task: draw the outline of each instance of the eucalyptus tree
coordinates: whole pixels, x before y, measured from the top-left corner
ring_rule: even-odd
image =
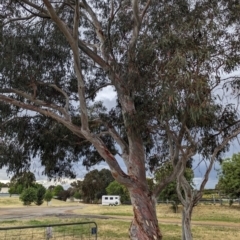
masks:
[[[102,196],[106,194],[106,187],[114,180],[112,176],[110,171],[107,169],[103,169],[99,171],[96,169],[91,171],[86,174],[82,183],[82,191],[84,200],[88,202],[90,201],[90,202],[96,199],[99,200]]]
[[[182,226],[182,239],[192,239],[191,228],[191,216],[193,208],[201,197],[210,172],[215,161],[221,159],[222,153],[228,150],[229,144],[240,132],[238,106],[237,102],[229,104],[223,96],[228,88],[222,89],[227,80],[222,77],[222,73],[229,73],[239,66],[239,44],[236,40],[235,32],[229,29],[224,11],[225,7],[217,1],[196,1],[195,5],[187,1],[162,3],[162,11],[170,13],[160,17],[159,9],[155,9],[156,13],[152,15],[160,19],[154,27],[153,34],[146,36],[146,42],[152,42],[154,38],[159,39],[157,48],[159,58],[154,60],[159,63],[154,66],[158,68],[158,81],[154,90],[159,94],[154,95],[155,107],[158,111],[153,117],[158,123],[159,136],[156,140],[161,142],[161,146],[165,145],[166,154],[159,156],[171,161],[173,166],[173,171],[171,176],[175,175],[177,179],[177,191],[179,199],[183,205]],[[184,175],[186,166],[191,158],[197,155],[202,161],[206,161],[206,170],[199,190],[194,191]],[[179,20],[174,21],[176,14]],[[221,95],[221,103],[217,98]],[[165,152],[163,147],[161,153]]]
[[[226,57],[229,53],[227,32],[225,28],[219,29],[222,15],[217,1],[179,1],[135,0],[129,1],[111,0],[97,1],[87,0],[77,1],[21,0],[8,0],[1,4],[1,25],[0,100],[4,109],[10,104],[9,118],[4,122],[6,133],[3,137],[11,136],[19,145],[20,152],[39,156],[47,174],[51,177],[55,175],[74,175],[71,169],[72,163],[82,156],[84,165],[90,166],[104,160],[109,166],[113,177],[128,189],[133,207],[134,217],[129,231],[131,239],[163,239],[159,228],[155,208],[155,197],[167,182],[177,177],[178,181],[185,193],[189,193],[183,174],[187,161],[199,151],[214,152],[207,144],[202,144],[207,138],[198,139],[199,134],[206,133],[214,134],[210,127],[224,111],[224,107],[216,105],[211,92],[219,85],[219,70],[230,64]],[[153,169],[159,162],[171,158],[174,168],[173,174],[166,180],[161,182],[152,192],[148,187],[146,175],[146,167]],[[112,86],[116,94],[118,106],[109,112],[102,103],[96,102],[97,93],[107,86]],[[191,210],[183,220],[185,230],[182,238],[191,239],[189,231]],[[236,127],[231,129],[231,135],[223,135],[227,142],[240,131]],[[117,153],[122,159],[128,171],[124,172],[116,157]],[[192,199],[191,195],[184,207],[192,209]],[[218,148],[224,140],[219,140],[214,146]],[[221,134],[221,120],[216,128]],[[30,159],[26,159],[21,168],[28,164]],[[11,130],[10,126],[15,127],[18,134]],[[238,58],[229,65],[235,66]],[[4,158],[2,165],[8,165]]]
[[[4,10],[2,15],[3,19],[2,38],[1,45],[3,50],[1,54],[1,89],[0,100],[27,111],[14,115],[28,117],[30,122],[37,118],[41,129],[40,114],[53,119],[67,128],[78,140],[80,146],[94,147],[102,159],[106,161],[110,168],[113,176],[118,181],[129,189],[134,211],[134,219],[130,228],[130,235],[132,239],[162,239],[158,224],[152,195],[148,188],[145,169],[145,152],[141,129],[137,125],[139,117],[134,106],[134,97],[137,92],[137,87],[142,85],[138,81],[139,76],[135,62],[137,50],[137,41],[141,33],[141,27],[146,18],[150,2],[126,1],[112,1],[110,5],[108,1],[62,1],[54,2],[46,0],[42,1],[27,1],[6,1],[0,6]],[[113,124],[114,114],[102,114],[98,104],[93,102],[98,91],[108,85],[114,86],[120,106],[123,125],[122,129],[116,129]],[[122,170],[116,158],[111,150],[111,141],[117,143],[122,151],[121,155],[127,168],[127,174]],[[125,139],[119,133],[124,130]],[[53,164],[57,158],[53,152]],[[47,159],[51,164],[51,156]],[[128,19],[132,19],[130,25]]]

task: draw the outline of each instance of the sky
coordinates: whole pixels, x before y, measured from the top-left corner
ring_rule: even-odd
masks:
[[[81,167],[81,163],[76,163],[74,166],[75,172],[76,170],[77,175],[76,179],[62,179],[60,182],[48,181],[46,177],[41,174],[42,169],[39,164],[37,159],[35,159],[32,169],[34,170],[35,176],[37,181],[47,187],[51,185],[55,185],[60,184],[66,189],[69,187],[71,182],[78,180],[82,180],[88,171],[82,165]],[[112,87],[108,86],[104,90],[99,92],[97,96],[96,100],[100,100],[103,101],[105,106],[109,109],[115,106],[116,102],[116,94],[113,90]],[[194,175],[195,175],[194,180],[195,188],[198,189],[202,181],[202,178],[204,175],[206,167],[205,163],[203,162],[199,164],[199,160],[196,156],[193,163]],[[216,163],[213,168],[210,174],[209,179],[206,185],[205,189],[214,189],[218,181],[217,172],[220,168],[220,164]],[[239,144],[236,140],[231,146],[229,151],[224,155],[224,159],[230,157],[235,153],[239,153]],[[11,176],[7,176],[6,169],[0,169],[0,181],[5,183],[10,181]],[[90,171],[96,169],[100,170],[104,168],[108,168],[107,164],[102,163],[91,168],[90,167]],[[119,158],[119,163],[125,172],[126,168],[123,162]],[[151,175],[149,172],[149,178]]]

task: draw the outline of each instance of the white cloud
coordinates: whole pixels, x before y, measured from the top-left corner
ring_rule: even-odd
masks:
[[[216,184],[218,183],[218,179],[216,178],[209,178],[209,179],[205,187],[205,189],[215,189]],[[195,177],[193,180],[194,184],[195,184],[194,188],[199,189],[200,186],[203,180],[203,178],[199,177]]]
[[[103,89],[103,90],[98,92],[95,100],[97,101],[101,101],[103,102],[105,107],[110,110],[112,108],[116,106],[116,92],[115,92],[113,87],[112,86],[108,86]]]

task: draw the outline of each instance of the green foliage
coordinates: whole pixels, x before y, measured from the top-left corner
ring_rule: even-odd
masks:
[[[31,205],[31,203],[35,202],[37,199],[37,190],[34,188],[33,187],[29,187],[29,188],[24,189],[19,198],[23,203],[25,205]]]
[[[23,189],[26,188],[34,186],[34,185],[36,181],[35,175],[32,172],[28,171],[21,171],[23,172],[16,173],[11,179],[10,183],[10,187],[13,186],[16,188],[18,193],[20,194]]]
[[[154,181],[154,179],[152,178],[147,178],[147,183],[150,191],[153,191],[155,186]]]
[[[9,185],[9,191],[10,195],[15,194],[20,194],[22,193],[24,189],[31,187],[35,187],[36,183],[35,183],[36,181],[35,176],[32,172],[28,171],[21,171],[23,172],[16,173],[11,179]]]
[[[230,158],[228,158],[223,161],[221,165],[221,170],[219,174],[219,181],[217,187],[217,189],[221,191],[221,193],[225,194],[231,197],[232,198],[239,198],[240,196],[240,154],[238,153],[239,154],[235,154]]]
[[[9,191],[10,196],[13,194],[15,194],[16,190],[15,191],[15,186],[14,188],[13,186],[9,188],[8,193]]]
[[[71,192],[71,196],[73,196],[74,198],[81,199],[83,194],[82,191],[82,189],[83,181],[78,180],[76,181],[75,181],[70,184],[71,186],[70,190]],[[76,197],[74,196],[78,196]]]
[[[101,199],[102,195],[105,195],[106,193],[106,188],[109,184],[111,182],[114,180],[111,173],[108,169],[103,169],[99,171],[96,169],[92,171],[91,171],[85,175],[84,179],[82,183],[82,188],[83,198],[85,202],[93,201],[95,199]]]
[[[53,197],[53,195],[51,191],[49,190],[47,190],[44,195],[44,200],[48,202],[50,202]]]
[[[0,189],[3,187],[9,187],[9,183],[4,183],[0,182]]]
[[[121,197],[121,199],[120,199],[123,204],[125,201],[129,201],[130,200],[129,193],[126,187],[119,183],[115,180],[109,184],[106,189],[107,194],[110,195],[120,195]]]
[[[81,193],[77,192],[75,192],[73,196],[75,199],[81,199],[82,198]]]
[[[65,190],[64,189],[61,185],[60,185],[58,185],[54,187],[53,192],[53,196],[59,196],[59,193]]]
[[[158,200],[164,201],[169,200],[167,201],[172,201],[175,208],[180,202],[180,201],[178,197],[176,189],[177,185],[177,184],[176,180],[167,185],[158,196]],[[172,173],[173,169],[171,164],[170,163],[166,163],[160,168],[156,171],[155,176],[155,180],[157,183],[162,181]],[[189,183],[193,185],[193,170],[190,168],[186,168],[185,174],[184,175]]]
[[[35,204],[38,205],[38,206],[43,204],[44,197],[46,192],[46,189],[43,185],[39,184],[35,184],[35,186],[34,186],[36,190],[36,197]]]
[[[70,196],[70,192],[67,190],[62,190],[64,191],[60,191],[58,194],[58,199],[64,201],[66,201]]]
[[[15,194],[21,194],[24,188],[22,184],[19,184],[15,183],[17,184],[10,183],[9,193],[10,195]]]

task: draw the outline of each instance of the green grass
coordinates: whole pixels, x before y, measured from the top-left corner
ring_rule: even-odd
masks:
[[[104,215],[115,216],[128,216],[132,217],[133,215],[133,213],[128,213],[114,212],[103,212],[101,213],[100,214],[100,215]]]
[[[5,221],[2,225],[1,223],[2,227],[7,226],[34,225],[32,226],[41,225],[48,225],[60,223],[64,223],[86,221],[95,221],[98,226],[98,240],[124,240],[128,239],[128,229],[130,225],[130,220],[112,219],[91,219],[87,218],[83,219],[74,218],[70,219],[62,219],[55,217],[50,217],[48,218],[40,218],[33,220],[13,221],[15,222]],[[240,239],[240,229],[238,228],[223,227],[203,226],[193,226],[193,235],[194,239],[199,240],[213,240],[217,239],[236,240]],[[181,239],[181,229],[180,225],[174,224],[159,224],[162,232],[164,236],[164,240],[177,240]],[[68,227],[64,226],[65,227],[59,227],[53,230],[59,233],[64,231],[68,231]]]
[[[106,219],[74,218],[43,217],[29,220],[10,220],[1,222],[1,227],[12,226],[31,226],[48,225],[62,223],[94,221],[98,224],[98,240],[123,240],[128,239],[128,231],[132,217],[132,206],[121,206],[113,207],[97,205],[92,205],[84,204],[82,209],[75,210],[75,213],[94,215],[103,215],[116,216],[116,219]],[[207,225],[193,225],[192,229],[194,240],[215,240],[219,239],[230,240],[236,240],[240,239],[240,227],[237,227],[240,222],[240,206],[236,205],[231,207],[227,206],[213,205],[200,205],[195,207],[193,213],[193,221],[201,223],[206,221],[211,222]],[[161,230],[164,236],[164,240],[174,240],[181,239],[181,229],[180,225],[181,217],[181,206],[178,213],[173,213],[170,205],[157,205],[157,213],[159,220]],[[67,226],[55,228],[55,231],[60,233],[69,231]],[[215,226],[210,224],[216,224],[216,221],[220,222],[224,226]],[[172,224],[169,222],[178,220],[179,224]],[[235,227],[228,226],[235,223]],[[163,224],[162,222],[167,222],[167,224]],[[68,206],[67,202],[64,206]],[[61,203],[61,206],[65,203]]]
[[[240,206],[236,205],[231,207],[227,206],[222,206],[218,204],[216,205],[209,205],[201,204],[197,206],[193,209],[193,211],[192,220],[197,221],[212,221],[212,222],[216,221],[223,222],[236,223],[240,223]],[[163,204],[165,205],[158,205],[157,208],[157,214],[160,219],[168,218],[169,219],[176,219],[180,220],[181,218],[182,207],[180,206],[179,205],[178,213],[173,213],[173,212],[170,205],[169,205]]]
[[[11,224],[19,222],[16,220],[4,220],[6,221],[1,221],[1,225],[6,224]]]
[[[201,205],[194,208],[192,220],[201,221],[216,221],[225,222],[240,223],[240,207],[239,205],[231,206],[232,207],[227,206],[215,205],[207,206],[205,205]]]
[[[19,197],[12,196],[14,197],[0,197],[0,208],[7,208],[24,207],[23,203],[19,200]],[[45,202],[40,206],[43,207],[50,207],[67,206],[75,206],[80,204],[76,202],[66,202],[55,199],[52,199],[51,202],[51,206],[47,206],[47,203]],[[30,207],[38,207],[39,209],[39,206],[36,206],[34,203],[29,206]]]

